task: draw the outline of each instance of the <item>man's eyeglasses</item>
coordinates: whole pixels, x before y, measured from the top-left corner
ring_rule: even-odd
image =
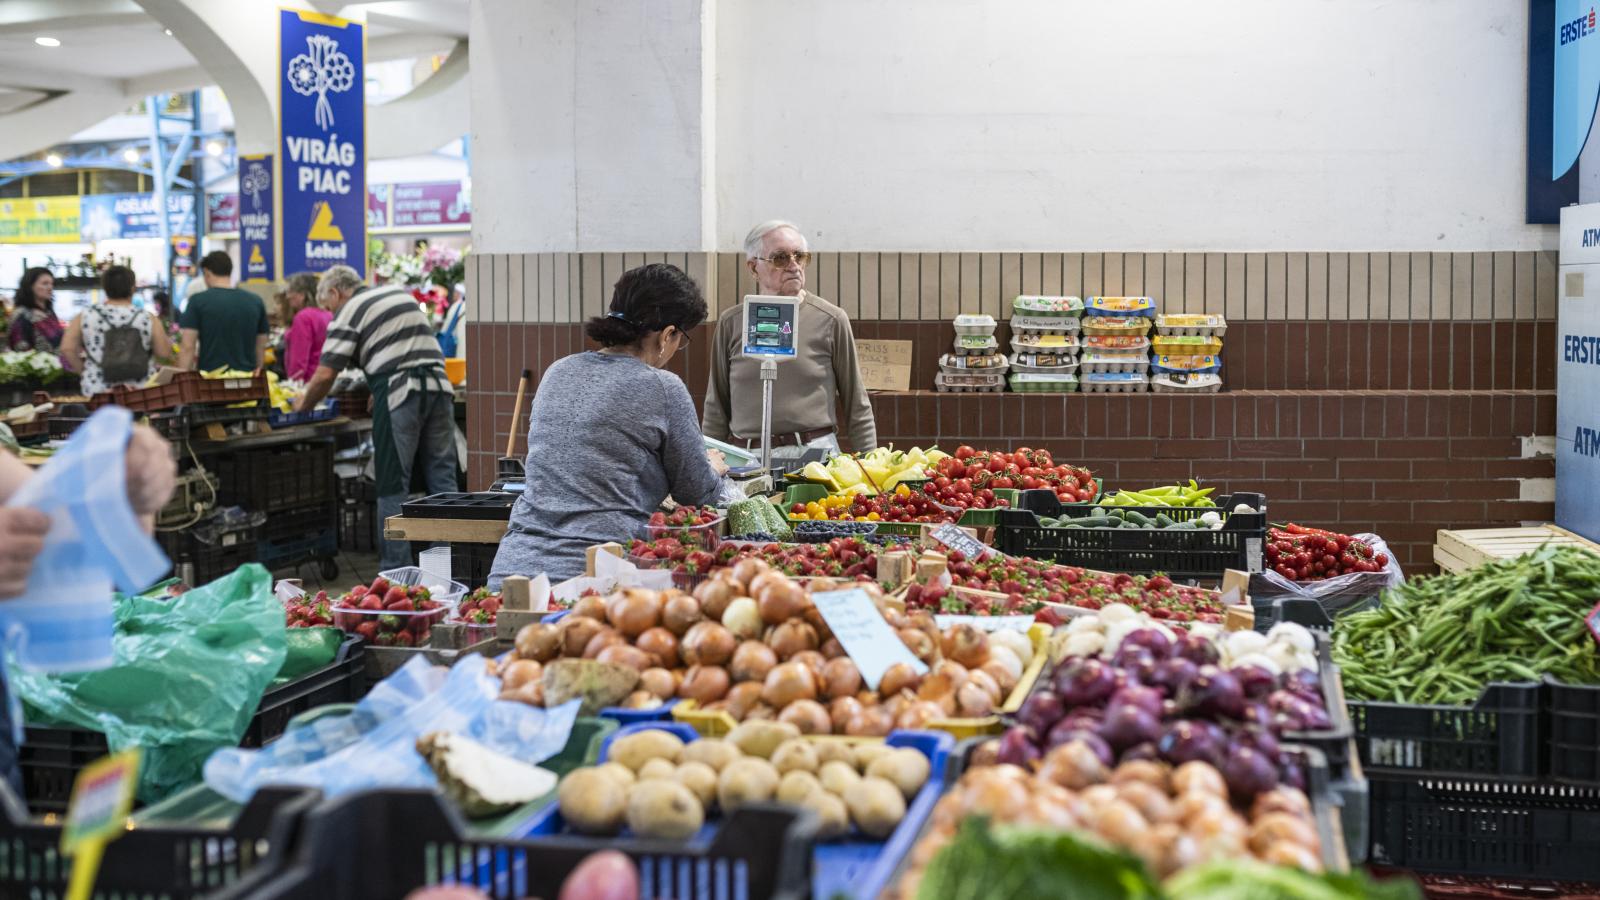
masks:
[[[780,269],[788,268],[792,263],[796,263],[802,267],[808,265],[813,255],[808,251],[799,251],[795,252],[781,251],[769,257],[755,257],[759,260],[764,261]]]

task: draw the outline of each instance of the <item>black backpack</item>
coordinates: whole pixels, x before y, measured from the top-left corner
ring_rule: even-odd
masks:
[[[108,385],[135,383],[143,382],[148,376],[151,352],[145,345],[144,336],[136,326],[138,315],[121,325],[112,325],[98,306],[91,308],[106,327],[104,334],[104,346],[101,358],[93,361],[100,367],[102,380]]]

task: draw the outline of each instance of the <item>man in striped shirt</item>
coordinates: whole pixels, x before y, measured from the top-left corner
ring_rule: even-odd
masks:
[[[457,491],[457,455],[453,408],[453,390],[445,375],[443,356],[435,332],[414,297],[402,285],[366,286],[352,268],[340,265],[328,269],[318,282],[318,302],[336,316],[329,326],[320,362],[296,409],[309,411],[327,395],[340,371],[352,365],[364,370],[373,398],[373,433],[379,531],[387,519],[401,514],[401,506],[409,494],[414,467],[421,466],[429,493]],[[382,541],[380,563],[387,568],[414,564],[407,542]]]

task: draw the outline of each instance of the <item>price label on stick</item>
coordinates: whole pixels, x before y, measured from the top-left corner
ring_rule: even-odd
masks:
[[[884,672],[896,663],[907,663],[920,675],[927,671],[926,665],[916,658],[891,628],[866,592],[858,588],[817,593],[812,595],[813,602],[846,653],[855,662],[864,682],[875,691]]]
[[[950,549],[960,551],[970,559],[980,559],[996,553],[993,549],[983,544],[959,526],[951,524],[943,524],[928,532],[929,536]]]
[[[136,747],[97,761],[81,771],[75,781],[61,836],[60,851],[73,860],[67,900],[88,900],[100,863],[104,845],[122,834],[126,818],[131,810],[137,783],[141,754]]]
[[[941,631],[962,624],[970,625],[985,632],[1012,631],[1026,633],[1035,622],[1033,616],[987,616],[965,615],[937,615],[933,618]]]
[[[1600,604],[1598,604],[1585,616],[1585,623],[1591,635],[1597,643],[1600,643]]]

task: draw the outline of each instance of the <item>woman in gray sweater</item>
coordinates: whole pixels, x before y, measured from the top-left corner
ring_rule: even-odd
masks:
[[[489,585],[496,590],[505,576],[547,574],[553,583],[583,574],[587,546],[647,536],[646,521],[667,495],[684,504],[712,504],[719,498],[726,469],[719,457],[706,451],[691,397],[680,378],[662,369],[689,341],[688,332],[706,320],[707,306],[696,284],[679,268],[658,262],[630,270],[616,284],[608,315],[589,320],[585,334],[604,349],[569,355],[548,368],[539,383],[530,414],[525,489],[514,505],[507,534],[498,548]]]

